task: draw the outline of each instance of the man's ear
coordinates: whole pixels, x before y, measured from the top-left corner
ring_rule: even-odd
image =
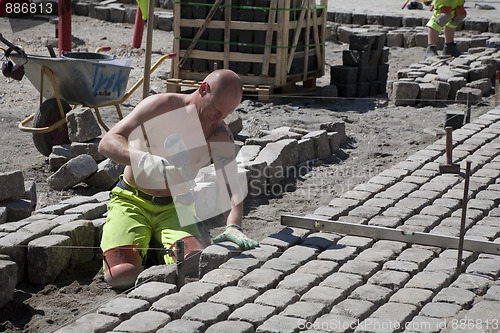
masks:
[[[201,96],[203,96],[207,93],[210,92],[210,87],[208,83],[207,82],[203,82],[200,86],[199,89],[199,93],[200,91]]]

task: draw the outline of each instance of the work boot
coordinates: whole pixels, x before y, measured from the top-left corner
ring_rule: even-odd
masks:
[[[453,43],[446,43],[443,49],[443,55],[451,56],[453,57],[457,57],[461,55],[462,54],[458,49],[455,42],[451,42]]]
[[[438,57],[438,54],[436,45],[430,44],[426,49],[424,56],[424,59],[429,59],[434,57]]]

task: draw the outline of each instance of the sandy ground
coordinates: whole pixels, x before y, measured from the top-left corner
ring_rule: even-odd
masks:
[[[446,110],[464,110],[464,106],[451,103],[433,107],[395,107],[390,105],[385,95],[364,99],[344,99],[323,103],[317,95],[273,99],[272,103],[261,104],[253,100],[249,102],[256,110],[247,112],[237,111],[244,121],[245,130],[252,128],[270,129],[288,125],[313,130],[318,129],[321,123],[339,119],[345,121],[350,142],[335,156],[312,168],[307,174],[290,181],[287,192],[280,196],[245,200],[244,228],[249,236],[259,240],[280,229],[280,218],[281,214],[305,215],[326,204],[333,198],[361,183],[436,140],[444,134],[443,127]],[[69,272],[52,284],[45,286],[21,284],[16,292],[15,299],[0,311],[0,331],[17,332],[46,332],[51,331],[98,307],[118,294],[105,285],[97,264],[84,272]],[[26,179],[37,182],[38,208],[53,204],[71,196],[94,193],[83,185],[68,191],[54,191],[47,186],[46,180],[50,173],[47,159],[35,149],[30,134],[19,131],[16,124],[37,110],[39,94],[30,82],[24,78],[20,83],[0,76],[0,163],[3,171],[21,170]],[[108,45],[112,47],[111,53],[120,58],[132,58],[134,67],[129,80],[129,86],[143,75],[144,49],[131,49],[133,26],[129,24],[113,24],[75,15],[73,19],[73,34],[82,43],[73,49],[79,51],[94,51],[98,46]],[[44,44],[54,38],[54,27],[45,23],[37,28],[7,35],[10,39],[30,53],[47,54]],[[395,77],[397,70],[420,60],[424,49],[410,49],[391,49],[390,60],[390,80]],[[172,32],[155,31],[153,42],[153,62],[163,54],[171,51]],[[164,76],[170,71],[170,64],[168,60],[152,75],[151,90],[158,92],[165,92]],[[340,52],[345,46],[329,42],[326,46],[326,56],[328,65],[339,65],[341,60]],[[491,97],[473,108],[472,117],[477,117],[493,108]],[[125,115],[141,100],[141,89],[122,106]],[[118,121],[114,109],[107,109],[102,112],[105,122],[111,125]],[[9,31],[9,22],[0,17],[0,30],[3,34]],[[220,223],[213,223],[211,231],[213,236],[221,231]],[[318,78],[318,86],[328,84],[329,77]],[[390,3],[399,6],[400,2],[388,1],[380,3],[383,7]],[[334,4],[334,8],[348,6],[348,2]]]

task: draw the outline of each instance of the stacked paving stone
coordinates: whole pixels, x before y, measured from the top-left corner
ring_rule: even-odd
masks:
[[[343,66],[331,66],[330,71],[331,76],[330,83],[337,86],[338,96],[343,97],[364,97],[376,95],[386,92],[386,87],[389,68],[388,62],[389,54],[389,48],[385,48],[386,37],[385,33],[368,32],[364,33],[354,34],[349,35],[349,50],[344,50],[342,58],[343,62]]]
[[[109,192],[105,191],[90,197],[75,197],[62,201],[58,204],[34,211],[32,215],[14,222],[0,223],[0,277],[3,281],[0,285],[0,307],[12,299],[15,286],[21,282],[28,282],[38,284],[47,284],[53,282],[63,270],[69,267],[76,268],[84,268],[90,261],[95,260],[100,241],[102,227],[105,222]]]
[[[391,101],[398,106],[411,106],[418,103],[423,106],[432,105],[450,100],[466,104],[475,104],[481,102],[483,96],[489,96],[493,91],[496,71],[500,70],[500,51],[495,48],[477,47],[456,58],[442,57],[422,61],[398,72],[398,80],[392,83]]]
[[[36,183],[32,181],[25,181],[23,173],[19,171],[0,173],[0,224],[7,222],[16,221],[30,216],[33,210],[35,209],[37,201],[36,188]]]
[[[133,291],[98,306],[95,313],[87,314],[57,332],[78,332],[91,326],[93,331],[133,332],[300,332],[439,332],[446,328],[451,332],[469,332],[471,324],[478,331],[496,331],[500,322],[500,255],[463,251],[460,274],[455,273],[458,250],[394,241],[286,227],[262,240],[259,248],[241,252],[234,244],[226,242],[209,246],[202,254],[200,261],[200,280],[178,288],[173,264],[155,272],[146,272]],[[310,217],[445,235],[456,235],[458,231],[464,182],[463,175],[439,175],[439,164],[445,161],[445,140],[441,139],[332,201],[328,206],[319,208]],[[453,133],[457,163],[472,160],[472,172],[467,213],[466,238],[500,242],[500,108],[496,108]]]
[[[99,153],[98,148],[102,131],[90,108],[77,108],[66,113],[69,141],[72,143],[57,145],[52,147],[52,152],[49,156],[49,162],[50,170],[54,172],[47,180],[50,187],[56,190],[63,190],[71,188],[84,181],[90,187],[102,190],[110,189],[116,182],[120,174],[123,173],[124,167],[106,158]]]

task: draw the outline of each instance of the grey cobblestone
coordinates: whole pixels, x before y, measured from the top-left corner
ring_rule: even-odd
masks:
[[[359,260],[351,260],[346,263],[340,267],[339,272],[360,275],[366,282],[382,265],[374,262]]]
[[[410,183],[418,185],[421,185],[428,182],[430,179],[429,177],[417,176],[416,176],[412,174],[408,176],[403,179],[404,182]],[[420,192],[428,192],[426,191],[417,190],[409,194],[409,196],[412,196],[412,194]],[[428,195],[432,196],[436,194],[438,194],[432,191],[429,191]],[[417,194],[415,197],[425,197]]]
[[[373,245],[374,241],[373,239],[365,237],[353,236],[345,236],[337,242],[337,245],[340,245],[354,247],[359,251],[365,250],[366,249]]]
[[[410,198],[432,199],[435,199],[439,197],[441,193],[437,191],[429,190],[424,190],[420,189],[410,193],[408,196]],[[418,178],[426,179],[427,178],[419,177]]]
[[[438,225],[440,221],[439,217],[435,216],[425,215],[415,215],[406,220],[404,224],[406,226],[419,226],[424,227],[427,231],[433,228]]]
[[[433,297],[435,293],[430,290],[415,288],[405,288],[407,287],[400,289],[393,294],[389,300],[391,302],[398,303],[411,304],[419,308],[421,308],[425,304],[429,302]]]
[[[193,321],[180,319],[169,322],[164,328],[157,331],[157,333],[202,333],[204,328],[204,324],[200,322]]]
[[[471,229],[467,230],[465,236],[467,238],[477,237],[481,237],[485,239],[486,240],[493,241],[498,237],[500,236],[500,228],[496,226],[477,225],[473,225]]]
[[[368,206],[379,207],[377,208],[385,209],[395,204],[395,200],[384,198],[378,198],[374,197],[376,198],[372,198],[366,201],[363,205]]]
[[[462,309],[459,305],[447,303],[437,302],[432,302],[425,305],[421,310],[419,314],[422,316],[438,318],[449,318],[454,316]]]
[[[467,290],[451,287],[442,289],[433,299],[433,302],[437,302],[450,303],[458,305],[462,308],[466,308],[466,309],[470,308],[473,302],[476,295],[472,292]]]
[[[205,302],[210,297],[222,289],[220,286],[216,284],[197,281],[186,284],[181,288],[179,292],[184,295],[184,293],[199,297],[201,301]]]
[[[265,263],[262,267],[264,269],[270,269],[278,271],[283,273],[286,275],[290,274],[294,272],[301,266],[300,262],[291,258],[287,258],[279,257],[278,258],[274,258]]]
[[[384,189],[386,189],[397,182],[399,180],[395,178],[383,175],[379,174],[380,175],[375,176],[368,180],[368,183],[371,183],[380,185],[384,186]]]
[[[233,285],[236,285],[244,275],[243,273],[237,270],[231,269],[216,269],[206,273],[200,281],[202,282],[206,282],[210,283],[217,284],[222,287]]]
[[[411,217],[414,213],[411,209],[400,207],[390,207],[382,213],[382,216],[389,217],[398,217],[402,219],[404,221]]]
[[[474,209],[479,210],[483,212],[483,214],[487,215],[488,211],[496,207],[497,206],[493,200],[477,199],[472,199],[468,201],[467,206],[468,209]]]
[[[354,190],[350,190],[350,191],[345,192],[339,197],[341,198],[357,200],[360,204],[365,201],[372,197],[373,197],[374,194],[370,192]]]
[[[418,265],[416,263],[412,262],[405,261],[391,260],[383,264],[383,269],[392,271],[403,272],[410,274],[411,276],[415,274],[419,271]]]
[[[56,333],[74,333],[90,331],[101,332],[105,332],[110,331],[120,323],[120,319],[116,317],[95,313],[89,313],[75,320],[75,322],[56,331]]]
[[[284,228],[279,232],[271,235],[267,237],[260,241],[260,245],[267,245],[276,247],[283,251],[284,251],[288,248],[301,242],[303,238],[305,238],[311,231],[297,228]]]
[[[300,263],[301,265],[306,262],[315,259],[317,255],[318,249],[310,246],[297,245],[290,248],[283,252],[283,254],[278,258],[288,259]]]
[[[467,267],[466,272],[472,274],[478,274],[488,276],[492,278],[497,279],[500,275],[500,257],[491,255],[480,255],[477,260]]]
[[[230,313],[230,309],[227,305],[206,302],[202,302],[197,304],[183,314],[181,319],[192,320],[196,321],[201,322],[207,327],[217,322],[226,320]]]
[[[302,301],[290,305],[283,311],[279,314],[285,316],[304,319],[308,322],[313,322],[320,316],[327,313],[328,309],[325,304],[317,303],[313,303]]]
[[[147,301],[143,300],[128,298],[120,297],[112,300],[100,307],[96,313],[106,315],[117,317],[122,321],[130,318],[137,313],[144,311],[148,309],[150,305]]]
[[[320,329],[321,332],[326,332],[324,331],[331,332],[342,333],[351,332],[350,327],[356,327],[358,320],[352,317],[334,314],[327,314],[322,316],[315,321],[312,326],[316,328]]]
[[[413,333],[438,333],[442,331],[446,327],[447,323],[446,319],[438,318],[434,318],[422,316],[415,316],[412,321],[408,325],[409,328],[404,332]]]
[[[242,252],[243,253],[236,257],[254,258],[257,259],[262,263],[263,263],[273,258],[278,256],[280,251],[277,247],[260,244],[260,246],[256,248]]]
[[[363,284],[363,280],[361,276],[358,275],[339,272],[335,272],[330,276],[320,283],[320,286],[328,287],[343,290],[347,293],[349,293],[355,289]]]
[[[379,227],[395,228],[403,224],[403,218],[399,217],[383,216],[376,216],[369,220],[368,225],[381,226]]]
[[[252,270],[256,268],[261,264],[259,260],[255,258],[240,256],[236,257],[234,257],[230,259],[226,262],[219,266],[222,269],[231,269],[240,271],[245,274]]]
[[[329,202],[328,206],[330,206],[333,208],[342,208],[348,210],[354,208],[360,204],[361,200],[354,199],[348,198],[334,198]]]
[[[376,308],[374,304],[368,301],[353,299],[346,299],[334,306],[330,312],[332,314],[338,315],[355,318],[361,321],[367,318]]]
[[[439,257],[441,258],[436,258],[434,259],[425,267],[424,272],[440,272],[445,273],[449,275],[454,275],[456,270],[457,263],[457,259],[445,258],[443,258]],[[461,266],[464,266],[463,262]]]
[[[384,185],[372,183],[362,183],[364,184],[360,184],[353,188],[354,191],[363,191],[375,194],[376,193],[380,191],[382,191],[386,188]]]
[[[252,324],[242,321],[223,321],[215,324],[209,327],[204,333],[254,333],[254,328]]]
[[[276,314],[277,310],[275,307],[256,304],[252,303],[248,303],[242,307],[237,309],[229,316],[228,320],[232,320],[249,322],[255,327],[257,327],[264,323],[264,322],[273,315]]]
[[[335,262],[324,260],[313,260],[308,262],[304,265],[298,268],[296,272],[299,273],[306,273],[313,274],[317,276],[321,279],[323,279],[330,275],[334,272],[338,270],[339,264]]]
[[[383,305],[374,312],[371,316],[373,318],[386,319],[390,319],[402,323],[408,322],[413,316],[417,314],[418,309],[415,305],[403,303],[394,303],[390,302]]]
[[[465,274],[463,273],[449,286],[462,289],[470,291],[477,295],[483,295],[487,290],[490,283],[490,279],[484,276],[472,274]]]
[[[154,282],[149,282],[141,285],[130,292],[127,296],[129,298],[141,299],[146,301],[151,304],[163,297],[167,295],[171,294],[177,291],[177,286],[173,284],[164,283],[160,282],[156,282],[152,281]]]
[[[224,288],[216,294],[212,296],[208,299],[208,302],[216,303],[225,305],[229,307],[233,311],[237,308],[242,306],[248,302],[253,302],[257,297],[259,293],[257,290],[253,289],[235,286],[230,286],[225,288]]]
[[[496,285],[498,286],[491,286],[488,290],[484,297],[484,300],[496,301],[500,301],[500,285]]]
[[[315,286],[310,289],[301,297],[301,301],[308,302],[319,303],[323,304],[329,308],[330,308],[335,304],[346,297],[346,293],[344,290],[322,286]]]
[[[386,261],[394,259],[397,255],[396,254],[393,250],[388,249],[376,248],[372,247],[372,248],[367,249],[358,254],[358,256],[353,260],[355,261],[359,260],[373,262],[380,264]]]
[[[281,315],[274,315],[257,328],[256,333],[273,333],[277,332],[288,333],[294,333],[300,331],[300,327],[305,325],[306,320],[298,318],[294,318]]]
[[[420,212],[421,215],[428,215],[435,216],[440,220],[450,216],[452,214],[453,210],[449,208],[446,207],[433,204],[434,205],[428,206],[423,208]]]
[[[374,243],[372,247],[376,249],[387,249],[392,251],[396,254],[398,254],[408,247],[408,244],[407,244],[403,242],[388,240],[378,240],[378,241]]]
[[[333,245],[326,250],[319,254],[317,258],[320,260],[328,260],[338,262],[339,264],[343,264],[354,257],[357,252],[357,248],[349,246],[341,245]]]
[[[287,276],[278,284],[277,289],[287,289],[292,290],[298,294],[301,295],[311,288],[315,285],[319,284],[320,280],[318,276],[312,274],[302,273],[294,273]]]
[[[239,255],[241,251],[238,246],[231,242],[222,242],[211,245],[204,249],[201,255],[200,260],[200,276],[203,277],[207,273],[217,268],[222,264],[226,262],[231,258]]]
[[[444,287],[448,285],[450,281],[450,277],[447,273],[433,272],[421,272],[411,278],[405,286],[405,287],[410,288],[416,288],[427,289],[436,292],[440,290]]]
[[[241,287],[250,288],[258,290],[259,292],[263,292],[267,290],[276,286],[281,279],[284,273],[271,269],[262,268],[254,270],[240,279],[238,282],[238,286]]]
[[[114,330],[120,332],[134,332],[155,333],[159,329],[165,326],[172,319],[167,314],[155,311],[143,311],[145,312],[140,312],[134,315],[129,319],[119,324]]]
[[[382,210],[382,208],[373,206],[363,205],[364,206],[359,206],[353,209],[349,212],[349,216],[353,216],[358,217],[369,219],[380,213]]]
[[[282,311],[285,307],[299,300],[300,296],[291,290],[283,289],[270,289],[261,295],[256,298],[255,303],[261,305],[270,306],[276,308],[278,312]]]
[[[413,262],[420,266],[419,267],[419,268],[423,268],[435,255],[432,251],[424,249],[413,247],[405,250],[398,256],[396,260]]]
[[[395,207],[399,208],[408,209],[412,211],[413,213],[417,213],[424,208],[424,207],[429,205],[432,201],[431,199],[419,198],[411,198],[407,197],[402,199],[396,203]]]
[[[386,270],[381,270],[376,272],[372,277],[368,279],[367,284],[373,284],[385,287],[395,291],[401,288],[410,278],[410,274],[403,272],[394,271]]]
[[[388,177],[396,179],[396,181],[400,181],[401,180],[406,176],[410,174],[410,171],[408,170],[403,169],[389,168],[391,169],[387,169],[380,173],[379,176],[386,177]]]
[[[389,289],[384,287],[370,284],[366,284],[361,286],[354,290],[348,298],[350,299],[354,299],[368,301],[378,306],[384,303],[389,299],[393,292]]]
[[[193,295],[185,293],[176,293],[169,295],[165,296],[160,299],[152,304],[150,310],[163,312],[169,315],[173,319],[177,319],[181,318],[184,313],[195,305],[200,302],[200,297]]]

